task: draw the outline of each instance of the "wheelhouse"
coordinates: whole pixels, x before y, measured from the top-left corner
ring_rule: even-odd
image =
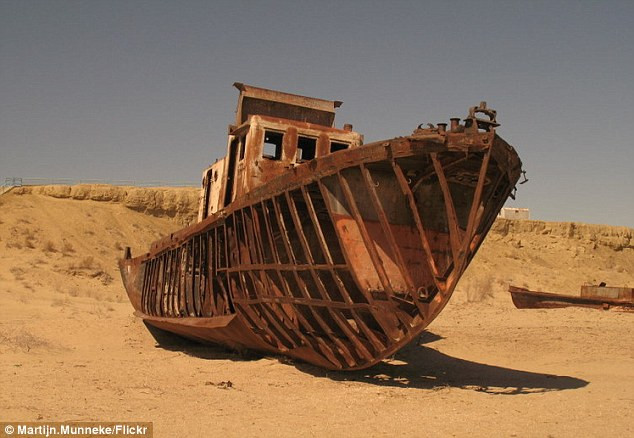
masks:
[[[345,125],[343,129],[334,128],[334,111],[342,102],[317,99],[253,87],[236,83],[235,85],[241,92],[236,115],[236,124],[229,126],[226,156],[209,167],[203,173],[199,215],[199,221],[230,205],[234,201],[255,188],[292,170],[295,166],[306,165],[311,161],[320,157],[363,145],[363,137],[352,129],[352,125]]]

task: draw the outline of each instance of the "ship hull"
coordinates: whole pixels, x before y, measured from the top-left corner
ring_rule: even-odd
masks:
[[[119,261],[127,292],[138,316],[152,326],[195,340],[286,355],[329,369],[355,370],[372,366],[414,340],[446,305],[457,284],[520,176],[521,163],[514,149],[492,131],[472,134],[452,133],[397,138],[331,154],[295,168],[251,192],[217,214],[154,243],[148,254]]]

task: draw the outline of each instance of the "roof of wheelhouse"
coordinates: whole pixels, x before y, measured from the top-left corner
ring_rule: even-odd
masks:
[[[335,109],[341,106],[342,102],[326,100],[281,92],[252,86],[237,82],[233,84],[240,92],[236,114],[236,125],[240,125],[246,121],[250,115],[261,115],[281,118],[316,124],[329,127],[334,127]]]

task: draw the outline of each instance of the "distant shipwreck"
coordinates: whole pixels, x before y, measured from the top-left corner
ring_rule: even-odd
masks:
[[[457,283],[485,237],[503,204],[513,191],[521,173],[521,162],[514,148],[496,134],[496,113],[483,103],[471,109],[465,119],[452,118],[450,124],[419,126],[411,135],[365,144],[361,135],[345,124],[342,130],[334,127],[334,112],[341,102],[310,98],[235,83],[240,92],[235,124],[229,126],[227,155],[204,171],[198,222],[153,243],[148,253],[132,258],[129,249],[119,263],[124,284],[136,314],[151,328],[170,332],[195,340],[286,355],[329,369],[354,370],[368,367],[391,355],[417,337],[446,305]]]
[[[613,309],[619,311],[634,312],[634,288],[624,287],[617,287],[607,286],[603,282],[598,285],[583,285],[579,295],[563,294],[557,294],[548,292],[534,291],[524,288],[510,285],[509,289],[514,305],[519,309],[550,308],[577,307],[586,307],[606,310]]]

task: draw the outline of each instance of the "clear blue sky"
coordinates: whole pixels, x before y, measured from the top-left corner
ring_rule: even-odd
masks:
[[[62,1],[0,0],[0,176],[197,181],[203,168],[225,153],[227,124],[233,120],[237,91],[230,86],[235,81],[306,95],[345,101],[337,116],[337,124],[350,123],[370,141],[408,134],[421,122],[442,122],[453,116],[465,116],[467,108],[485,99],[499,113],[499,133],[518,149],[531,182],[519,187],[517,201],[508,205],[531,208],[533,218],[634,226],[634,1],[501,1],[497,2],[337,1],[242,2],[238,1]]]

